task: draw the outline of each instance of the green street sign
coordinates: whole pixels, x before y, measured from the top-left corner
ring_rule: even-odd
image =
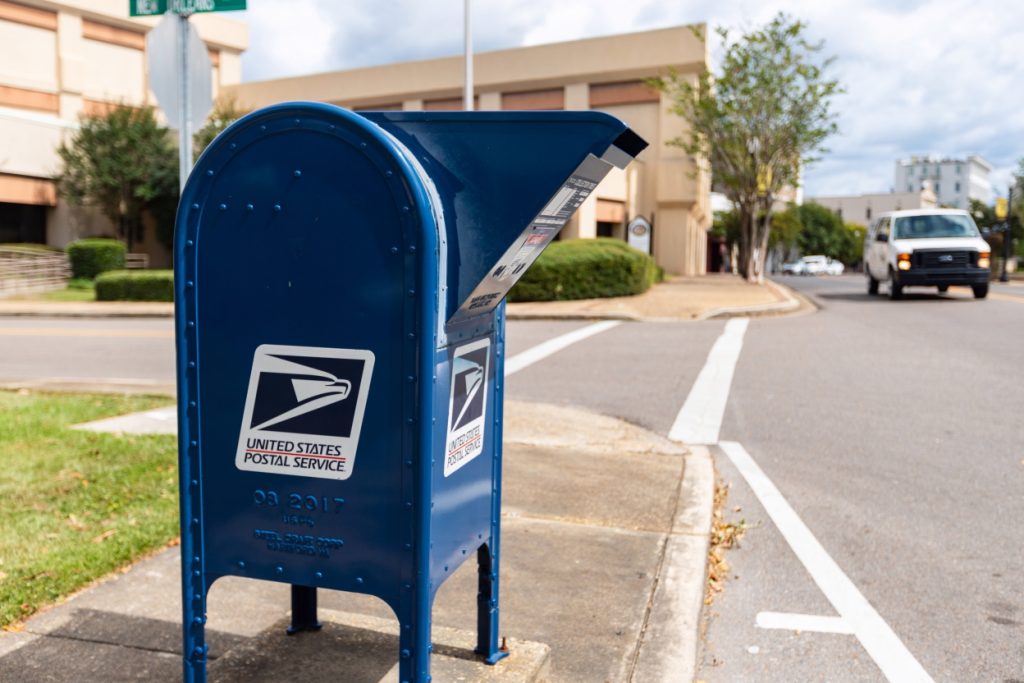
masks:
[[[146,16],[161,15],[169,11],[178,14],[191,14],[203,12],[246,10],[246,0],[130,0],[130,16]]]

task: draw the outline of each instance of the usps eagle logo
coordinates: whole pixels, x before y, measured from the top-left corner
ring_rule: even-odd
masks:
[[[373,368],[373,354],[367,350],[341,349],[271,345],[261,345],[254,354],[236,460],[239,469],[331,478],[347,478],[352,471]]]

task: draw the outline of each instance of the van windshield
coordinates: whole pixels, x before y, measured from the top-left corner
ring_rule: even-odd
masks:
[[[969,216],[961,214],[933,214],[901,217],[895,218],[894,233],[894,239],[936,238],[959,237],[979,237],[979,233],[973,221]]]

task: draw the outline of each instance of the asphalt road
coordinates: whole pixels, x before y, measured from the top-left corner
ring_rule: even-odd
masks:
[[[866,295],[862,277],[786,279],[785,283],[812,296],[823,307],[816,315],[753,321],[737,368],[721,438],[741,442],[828,552],[935,681],[1024,681],[1024,531],[1016,521],[1024,518],[1024,429],[1019,421],[1024,404],[1019,342],[1024,336],[1024,300],[1015,289],[985,301],[973,301],[968,290],[953,289],[947,297],[914,288],[900,303]],[[702,675],[707,681],[885,680],[853,636],[839,634],[765,630],[754,626],[759,611],[821,615],[836,614],[727,458],[717,457],[720,475],[733,486],[730,517],[752,524],[741,549],[729,555],[735,578],[710,611]]]
[[[1024,288],[995,286],[988,301],[974,301],[967,290],[952,290],[946,297],[912,289],[900,303],[866,295],[862,277],[784,279],[822,305],[816,314],[752,320],[746,331],[721,427],[721,440],[741,443],[839,568],[935,681],[1024,682],[1024,434],[1020,419],[1024,402],[1019,339],[1024,339]],[[710,682],[765,681],[885,681],[881,668],[853,634],[759,628],[756,623],[762,611],[832,617],[838,614],[728,457],[714,448],[719,475],[732,486],[726,517],[749,525],[741,547],[727,554],[733,569],[726,589],[708,610],[700,678]],[[667,436],[724,324],[721,320],[689,323],[625,323],[579,342],[518,372],[506,381],[509,398],[575,405],[623,418]],[[0,379],[90,377],[174,381],[171,321],[53,321],[0,319]],[[509,324],[509,356],[589,323],[515,320]]]
[[[107,320],[16,318],[0,318],[0,381],[14,381],[39,379],[64,380],[117,379],[173,384],[175,380],[174,340],[173,321],[169,319],[111,319]]]

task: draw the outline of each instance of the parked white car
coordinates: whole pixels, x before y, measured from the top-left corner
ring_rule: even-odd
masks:
[[[798,275],[841,275],[844,271],[844,265],[840,262],[822,255],[803,256],[799,261],[783,264],[781,272]]]
[[[864,260],[869,294],[878,294],[880,283],[887,282],[890,299],[900,299],[906,286],[933,286],[943,293],[952,285],[966,285],[971,287],[975,298],[985,298],[988,294],[990,274],[990,245],[983,239],[969,213],[963,210],[943,209],[926,209],[888,212],[879,215],[870,225],[864,248]]]

